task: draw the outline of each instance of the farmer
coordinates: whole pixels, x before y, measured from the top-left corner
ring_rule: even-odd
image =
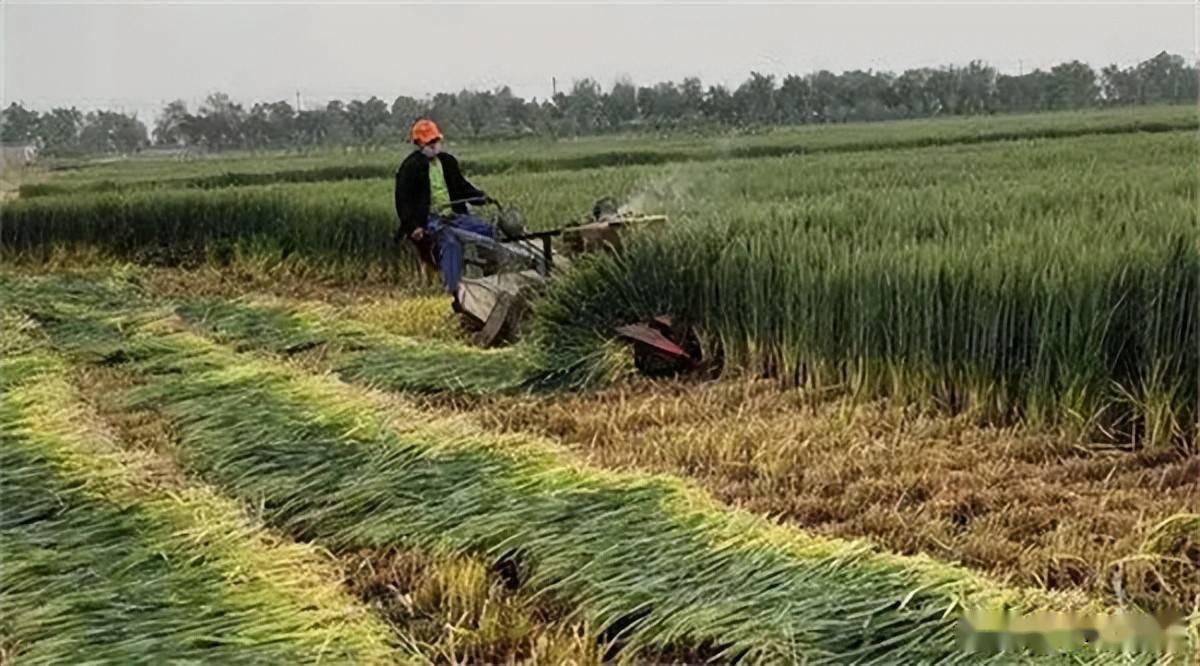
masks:
[[[454,307],[458,309],[458,286],[463,270],[463,242],[491,245],[495,243],[496,232],[493,226],[468,212],[467,203],[482,204],[491,201],[485,194],[465,179],[455,158],[442,150],[442,135],[433,120],[421,119],[412,126],[410,137],[416,148],[401,164],[396,174],[394,198],[399,227],[396,239],[407,238],[415,245],[422,259],[439,269],[445,289],[454,297]]]

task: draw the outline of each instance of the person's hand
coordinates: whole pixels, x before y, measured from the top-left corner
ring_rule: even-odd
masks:
[[[411,232],[409,236],[410,239],[415,242],[420,242],[424,238],[425,232],[424,228],[418,227]]]

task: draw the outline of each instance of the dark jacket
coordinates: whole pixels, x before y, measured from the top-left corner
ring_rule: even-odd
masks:
[[[399,221],[397,240],[408,237],[414,229],[426,225],[430,212],[429,159],[419,150],[414,150],[401,164],[396,173],[394,198],[396,211]],[[472,199],[481,199],[486,195],[466,180],[462,174],[457,161],[452,155],[444,152],[438,156],[451,200]],[[455,213],[468,214],[467,204],[460,203],[453,206]]]

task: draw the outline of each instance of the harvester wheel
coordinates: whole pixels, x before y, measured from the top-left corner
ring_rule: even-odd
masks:
[[[521,325],[528,311],[528,306],[524,298],[520,296],[506,293],[502,293],[497,296],[496,302],[489,314],[481,329],[475,333],[473,341],[478,346],[487,348],[516,340],[520,334]]]

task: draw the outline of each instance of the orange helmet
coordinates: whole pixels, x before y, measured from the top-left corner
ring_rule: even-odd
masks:
[[[441,133],[436,123],[428,119],[419,119],[413,126],[410,133],[410,138],[413,143],[422,146],[434,142],[443,138]]]

